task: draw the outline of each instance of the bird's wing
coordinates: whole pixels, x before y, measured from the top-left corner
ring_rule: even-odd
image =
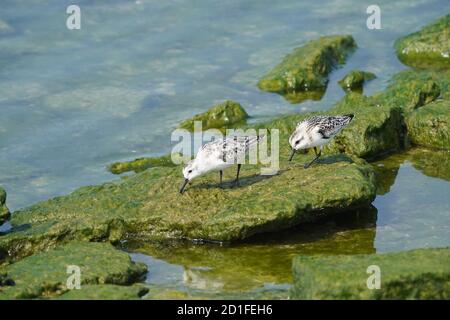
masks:
[[[263,136],[237,136],[235,137],[215,140],[206,144],[202,146],[197,155],[197,157],[207,157],[218,158],[225,162],[235,161],[235,158],[245,156],[249,149],[255,145],[260,142]]]
[[[324,117],[318,121],[318,124],[317,124],[319,132],[326,139],[333,137],[335,135],[344,127],[349,123],[349,120],[345,117],[335,116],[337,117]]]

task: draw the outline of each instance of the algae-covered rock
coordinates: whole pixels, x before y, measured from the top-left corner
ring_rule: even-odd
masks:
[[[258,86],[261,90],[283,94],[294,94],[300,92],[317,91],[322,92],[325,90],[328,80],[328,75],[332,69],[340,64],[344,63],[346,58],[351,51],[356,48],[356,44],[352,36],[348,35],[334,35],[322,37],[318,39],[310,41],[295,50],[284,58],[282,62],[275,67],[258,82]]]
[[[348,73],[342,79],[338,81],[339,85],[345,90],[351,91],[354,90],[361,90],[365,82],[376,78],[376,75],[374,73],[363,71],[357,70],[353,70]]]
[[[78,290],[71,290],[61,295],[56,297],[56,299],[61,300],[133,300],[142,298],[149,290],[145,287],[141,285],[124,286],[108,284],[103,284],[101,285],[84,285]]]
[[[291,299],[450,299],[450,248],[441,249],[423,249],[397,253],[344,256],[298,256],[293,261],[294,284],[291,291]],[[381,276],[381,289],[369,289],[367,285],[368,279],[372,273],[367,273],[368,266],[379,266]]]
[[[408,114],[405,119],[408,131],[408,135],[412,143],[422,146],[443,149],[450,149],[450,100],[439,100],[424,106]]]
[[[449,73],[437,72],[424,72],[409,70],[398,73],[392,78],[390,84],[386,90],[369,97],[351,93],[346,96],[326,113],[335,114],[354,113],[355,117],[348,127],[347,126],[325,149],[332,152],[347,152],[368,159],[374,158],[384,154],[403,149],[405,145],[407,132],[404,118],[411,112],[437,99],[442,92],[446,92],[450,78]]]
[[[133,171],[136,173],[141,172],[149,168],[154,167],[171,167],[176,166],[172,160],[171,155],[165,155],[167,156],[155,157],[139,158],[131,161],[121,162],[116,162],[108,166],[108,171],[114,174],[120,174],[126,172]],[[179,155],[173,155],[177,157]]]
[[[9,210],[6,205],[6,197],[7,195],[5,190],[1,187],[0,188],[0,224],[1,224],[6,220],[10,218],[10,214]]]
[[[101,243],[73,242],[67,245],[58,247],[47,252],[42,252],[1,268],[0,273],[5,273],[15,284],[0,287],[0,299],[24,299],[53,297],[69,290],[66,285],[68,277],[74,273],[68,272],[68,266],[76,266],[80,268],[80,277],[81,287],[88,285],[106,284],[127,285],[138,281],[147,271],[147,267],[143,264],[132,262],[129,255],[116,249],[109,244]]]
[[[450,73],[446,72],[433,72],[406,70],[394,75],[390,81],[390,84],[386,90],[373,96],[374,99],[379,103],[383,103],[395,106],[401,107],[404,112],[409,112],[421,107],[437,99],[441,93],[447,91],[450,80]]]
[[[450,65],[450,48],[449,44],[450,22],[450,14],[448,14],[419,31],[398,39],[395,43],[395,48],[398,56],[401,61],[406,64],[414,67],[425,68],[444,68],[449,69]]]
[[[327,215],[370,204],[376,195],[372,168],[362,160],[341,155],[324,158],[318,165],[306,170],[296,162],[283,164],[283,171],[274,176],[260,176],[260,167],[243,165],[241,173],[241,185],[236,187],[228,181],[220,189],[217,174],[211,173],[194,181],[183,196],[178,193],[182,168],[154,168],[114,183],[82,188],[67,196],[55,198],[16,212],[12,217],[13,230],[0,238],[0,251],[12,257],[25,256],[66,241],[79,240],[116,242],[131,235],[150,240],[191,238],[198,238],[223,241],[243,239],[258,233],[280,230]],[[224,181],[233,180],[235,170],[225,170]],[[310,161],[310,155],[298,155],[298,161]],[[287,141],[282,149],[287,151]]]
[[[356,155],[367,159],[371,159],[390,152],[399,150],[403,147],[403,143],[405,132],[401,107],[385,103],[379,104],[371,97],[367,97],[354,93],[349,93],[336,105],[327,113],[335,115],[353,113],[355,116],[351,123],[324,148],[328,152],[343,152]]]
[[[192,132],[194,131],[194,121],[202,121],[202,129],[205,130],[212,128],[222,129],[223,128],[228,128],[231,126],[244,123],[248,116],[248,115],[241,105],[239,103],[228,100],[224,102],[216,105],[207,111],[203,113],[195,115],[193,118],[183,121],[179,126],[179,128],[183,128],[188,130]]]

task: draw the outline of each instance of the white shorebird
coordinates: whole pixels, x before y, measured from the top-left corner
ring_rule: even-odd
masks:
[[[289,161],[291,161],[296,151],[303,149],[313,148],[316,156],[310,163],[305,164],[304,168],[307,168],[316,161],[321,155],[322,147],[327,143],[342,129],[350,123],[354,116],[353,114],[346,114],[348,115],[336,116],[314,116],[306,119],[298,123],[296,128],[289,139],[289,143],[292,149],[292,152]],[[317,147],[321,147],[318,153],[317,151]]]
[[[228,138],[217,140],[207,143],[200,148],[194,160],[190,161],[183,170],[184,181],[179,192],[182,194],[187,184],[195,178],[212,171],[219,171],[220,175],[220,184],[222,184],[223,170],[237,163],[239,159],[244,159],[250,148],[257,145],[264,137],[264,135],[257,136],[247,136]],[[241,163],[238,163],[235,183],[239,184],[239,175],[241,167]]]

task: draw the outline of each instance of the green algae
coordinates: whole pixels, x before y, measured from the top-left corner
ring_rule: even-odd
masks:
[[[225,241],[244,239],[256,233],[280,230],[305,222],[312,221],[326,215],[346,210],[352,207],[366,206],[374,199],[375,191],[373,172],[369,165],[360,160],[343,156],[329,157],[315,167],[305,170],[295,163],[287,164],[285,169],[276,176],[260,176],[258,167],[243,166],[240,188],[226,182],[223,188],[219,188],[216,174],[210,174],[198,179],[182,197],[177,189],[181,178],[180,168],[154,168],[115,183],[108,183],[100,186],[84,187],[67,196],[55,198],[16,212],[12,218],[13,231],[0,238],[0,250],[14,257],[20,257],[62,242],[75,240],[116,242],[130,236],[153,240],[163,239],[198,238]],[[230,180],[234,173],[227,171],[225,175],[225,181]],[[293,186],[288,191],[285,187],[287,182]],[[309,156],[298,156],[304,162]]]
[[[119,174],[132,171],[138,173],[143,171],[149,168],[156,167],[172,167],[176,166],[172,160],[172,155],[167,155],[165,156],[157,157],[153,157],[139,158],[131,161],[121,162],[116,162],[108,166],[108,171],[114,174]],[[177,157],[179,155],[173,155]]]
[[[439,100],[424,106],[410,113],[405,119],[408,132],[408,136],[412,143],[417,145],[434,148],[445,149],[450,150],[450,100]]]
[[[402,62],[413,67],[422,68],[440,68],[449,69],[450,63],[450,47],[449,43],[450,21],[450,14],[448,14],[419,31],[398,39],[394,44],[397,55]]]
[[[278,93],[284,95],[288,94],[289,100],[299,102],[302,100],[301,95],[296,94],[300,92],[317,92],[314,97],[320,96],[325,89],[328,81],[328,75],[332,69],[345,62],[346,57],[356,48],[356,44],[352,36],[348,35],[335,35],[322,37],[318,39],[310,41],[295,50],[284,58],[282,62],[273,68],[269,73],[259,80],[258,86],[261,90]],[[302,97],[308,99],[308,95]],[[297,97],[293,100],[292,95]]]
[[[239,103],[232,101],[228,100],[224,102],[214,106],[204,113],[198,114],[193,117],[182,122],[178,127],[194,132],[194,122],[201,121],[202,125],[202,129],[205,130],[213,128],[220,129],[228,128],[233,125],[244,124],[246,119],[248,118],[248,114]]]
[[[340,80],[338,82],[339,84],[344,90],[349,91],[362,91],[363,86],[365,82],[369,81],[376,78],[376,76],[374,73],[363,71],[357,70],[353,70],[348,73]]]
[[[141,285],[123,286],[119,285],[105,284],[100,285],[84,285],[78,290],[72,290],[68,291],[61,295],[56,297],[56,299],[61,300],[131,300],[140,299],[148,293],[149,289]]]
[[[450,248],[441,249],[422,249],[396,253],[344,256],[298,256],[293,261],[293,268],[294,284],[291,291],[291,299],[450,299]],[[367,268],[373,265],[379,266],[381,273],[381,289],[368,289],[367,284],[368,277]]]
[[[116,249],[109,244],[99,243],[73,242],[64,246],[60,246],[47,252],[43,252],[23,259],[19,261],[2,267],[1,271],[14,281],[14,285],[0,287],[0,299],[16,299],[49,298],[65,293],[69,290],[66,286],[67,280],[70,275],[67,271],[67,266],[74,265],[80,267],[81,286],[88,285],[106,284],[129,285],[139,280],[147,271],[147,267],[142,264],[132,262],[127,254]]]
[[[6,199],[7,195],[5,190],[1,187],[0,188],[0,224],[1,224],[5,221],[10,218],[10,214],[9,210],[6,205]]]

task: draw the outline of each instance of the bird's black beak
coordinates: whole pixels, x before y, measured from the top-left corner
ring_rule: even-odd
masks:
[[[296,152],[296,150],[294,149],[292,149],[292,152],[290,156],[289,161],[293,161],[292,160]]]
[[[180,189],[180,194],[183,194],[185,188],[189,181],[189,179],[185,179]]]

